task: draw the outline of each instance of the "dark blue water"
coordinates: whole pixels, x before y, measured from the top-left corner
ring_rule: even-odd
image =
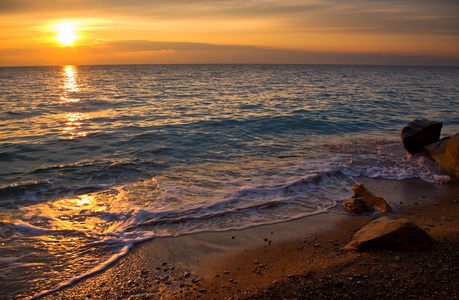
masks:
[[[0,298],[29,297],[63,285],[105,266],[128,251],[133,243],[159,236],[170,236],[202,231],[225,230],[284,221],[324,212],[352,195],[350,188],[356,175],[391,179],[420,178],[429,181],[447,181],[449,177],[423,159],[407,155],[400,143],[400,131],[407,122],[421,117],[444,122],[443,135],[451,135],[459,130],[459,68],[435,67],[290,65],[133,65],[128,66],[81,66],[0,68],[0,234],[2,246],[0,250],[0,289],[6,291]]]

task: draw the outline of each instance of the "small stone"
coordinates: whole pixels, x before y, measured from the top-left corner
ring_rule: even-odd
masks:
[[[313,246],[317,248],[320,247],[320,243],[319,245],[318,243]]]
[[[255,259],[254,264],[259,264],[259,262],[260,261],[256,260]]]
[[[297,247],[297,250],[302,250],[303,248],[304,247],[301,246]]]
[[[441,122],[436,122],[425,119],[417,119],[410,122],[402,129],[401,134],[401,139],[404,146],[407,151],[411,154],[415,154],[422,150],[424,146],[434,143],[438,142],[440,137],[441,130],[443,125]]]
[[[358,183],[357,185],[351,186],[351,188],[354,192],[357,199],[363,198],[363,203],[367,202],[371,205],[378,208],[382,213],[390,212],[393,210],[392,209],[388,203],[380,196],[375,195],[370,192],[364,187],[362,183]]]
[[[191,273],[189,272],[185,272],[184,275],[186,278],[190,277]]]
[[[230,272],[228,271],[224,271],[224,274],[230,274]]]
[[[392,220],[387,217],[383,217],[371,222],[360,229],[353,237],[352,242],[343,248],[346,250],[363,251],[371,248],[380,247],[388,248],[392,250],[407,251],[414,251],[429,248],[432,244],[432,238],[421,228],[415,224],[405,219]]]
[[[397,262],[400,262],[401,261],[401,257],[399,256],[395,256],[394,260]]]
[[[165,261],[160,264],[162,265],[166,265],[168,263]]]
[[[204,293],[207,291],[205,288],[203,288],[199,290],[199,292]]]
[[[343,206],[350,212],[356,214],[360,214],[368,212],[368,213],[372,213],[376,210],[374,208],[365,198],[361,197],[356,197],[350,199],[343,202]]]

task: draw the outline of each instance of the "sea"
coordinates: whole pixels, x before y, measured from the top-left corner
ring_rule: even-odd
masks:
[[[442,137],[459,132],[459,67],[328,65],[248,65],[122,65],[100,66],[0,67],[0,256],[0,299],[32,299],[58,289],[105,268],[129,251],[133,244],[152,239],[201,232],[225,231],[287,221],[327,212],[353,195],[350,188],[359,176],[397,180],[418,178],[438,185],[452,180],[442,169],[424,157],[409,155],[402,146],[400,132],[407,123],[415,119],[427,119],[443,122]]]

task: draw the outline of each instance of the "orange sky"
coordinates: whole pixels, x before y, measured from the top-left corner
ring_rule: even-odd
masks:
[[[459,66],[459,0],[413,0],[403,1],[381,0],[368,1],[354,0],[216,0],[170,0],[166,1],[148,0],[0,0],[0,66],[84,64],[229,63],[315,63],[368,64],[447,65]],[[68,26],[66,35],[73,34],[74,43],[67,47],[58,42],[59,24]]]

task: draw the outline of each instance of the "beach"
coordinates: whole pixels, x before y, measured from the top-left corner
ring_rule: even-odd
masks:
[[[200,233],[175,237],[159,238],[135,245],[130,253],[102,272],[83,279],[68,287],[43,297],[43,299],[257,299],[360,299],[366,297],[374,299],[457,299],[459,280],[458,257],[459,228],[458,207],[459,183],[434,184],[415,179],[398,181],[381,179],[362,178],[356,178],[373,193],[384,197],[394,210],[390,215],[396,218],[406,218],[427,231],[435,241],[429,250],[410,252],[403,252],[381,249],[364,252],[352,252],[342,250],[357,230],[372,220],[386,214],[376,213],[358,216],[349,214],[340,204],[329,212],[287,222],[232,231]]]

